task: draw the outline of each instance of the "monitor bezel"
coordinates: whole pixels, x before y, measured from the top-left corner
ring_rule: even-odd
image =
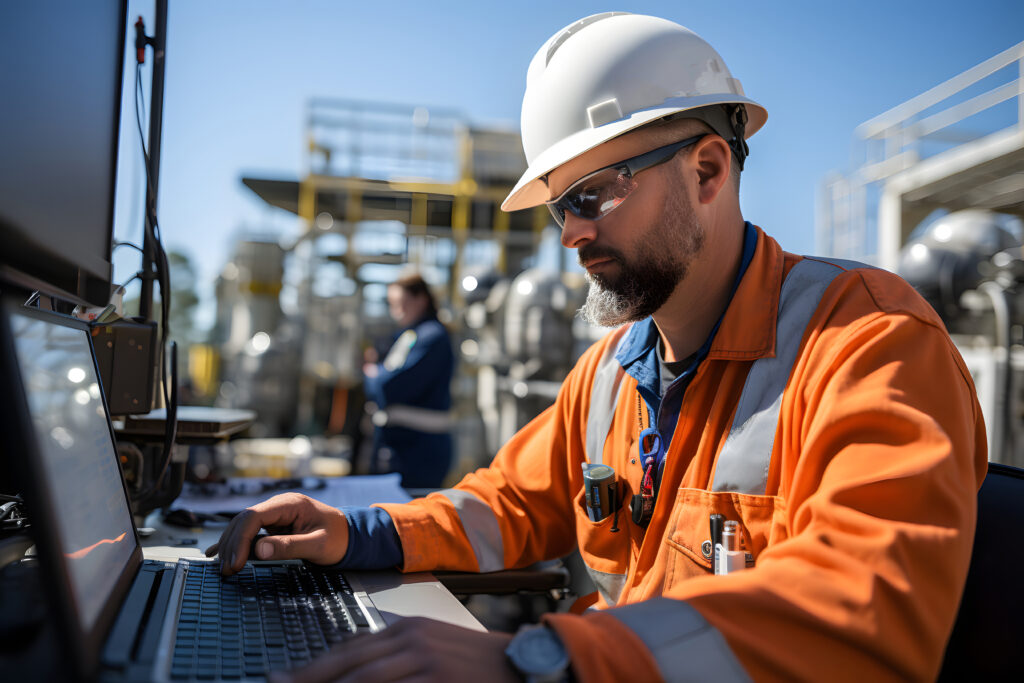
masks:
[[[91,629],[83,629],[73,593],[71,580],[57,533],[58,521],[52,497],[46,486],[46,474],[41,463],[39,446],[34,429],[17,358],[11,316],[19,314],[82,331],[88,340],[97,380],[102,383],[88,325],[72,317],[22,306],[7,296],[0,299],[0,369],[9,382],[0,393],[0,414],[6,425],[8,465],[16,479],[32,524],[30,534],[36,546],[43,582],[52,589],[46,591],[49,613],[58,619],[58,634],[76,666],[71,676],[91,678],[98,672],[104,644],[142,562],[143,555],[120,460],[116,452],[116,441],[109,413],[106,409],[107,426],[129,513],[135,547],[111,590],[110,597],[97,616]],[[24,457],[13,457],[19,452]]]
[[[110,298],[113,274],[113,252],[116,205],[117,173],[120,145],[120,139],[127,33],[128,0],[118,0],[119,35],[123,38],[118,44],[116,65],[111,65],[117,69],[117,85],[112,103],[113,149],[107,174],[109,182],[106,222],[107,226],[105,255],[88,264],[76,263],[41,244],[22,226],[15,227],[0,221],[0,241],[4,244],[6,253],[0,258],[0,280],[80,305],[101,307],[106,305]]]

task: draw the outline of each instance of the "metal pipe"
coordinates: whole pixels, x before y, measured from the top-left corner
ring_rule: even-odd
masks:
[[[1013,384],[1011,356],[1011,322],[1006,290],[995,281],[985,281],[977,289],[987,295],[991,302],[994,314],[996,347],[1000,350],[996,362],[997,387],[995,391],[996,403],[994,411],[996,418],[992,438],[992,452],[988,455],[991,461],[1002,463],[1012,463],[1012,451],[1007,452],[1013,443]]]
[[[148,147],[149,165],[144,220],[150,222],[151,212],[155,214],[158,196],[161,143],[167,21],[167,0],[156,0],[154,34],[151,40],[153,51]],[[152,320],[153,299],[154,257],[156,246],[150,236],[151,230],[145,230],[143,239],[142,278],[140,297],[140,316],[147,320]],[[169,292],[162,292],[161,296],[169,296]]]

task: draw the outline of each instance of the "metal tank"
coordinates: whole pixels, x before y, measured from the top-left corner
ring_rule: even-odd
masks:
[[[1024,465],[1024,422],[1022,418],[1024,379],[1024,259],[1022,252],[1019,221],[1008,216],[981,210],[964,210],[946,215],[916,232],[901,250],[898,273],[918,290],[942,317],[974,380],[987,428],[990,460],[1018,466]]]
[[[285,252],[276,241],[245,240],[237,242],[232,258],[224,267],[217,281],[217,315],[211,341],[220,348],[222,381],[216,400],[217,406],[254,409],[257,413],[257,421],[250,430],[253,436],[275,436],[287,433],[294,421],[297,392],[295,381],[298,371],[298,350],[302,337],[294,322],[286,321],[280,305]]]

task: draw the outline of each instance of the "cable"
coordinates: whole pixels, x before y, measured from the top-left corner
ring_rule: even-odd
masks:
[[[14,501],[10,501],[2,504],[0,504],[0,521],[5,519],[17,509],[18,503]]]
[[[173,445],[176,438],[177,418],[177,404],[178,400],[177,391],[178,379],[177,358],[177,343],[172,341],[171,345],[170,360],[172,380],[170,400],[167,404],[166,419],[165,423],[167,427],[163,448],[162,464],[153,484],[138,496],[137,500],[147,499],[159,490],[171,462],[173,451]]]
[[[117,286],[120,290],[125,288],[134,281],[142,277],[142,271],[137,271],[132,277],[127,280],[123,283]]]
[[[125,241],[119,241],[115,240],[112,245],[112,248],[115,249],[124,246],[132,247],[141,253],[145,253],[144,252],[143,248],[133,243]]]
[[[144,227],[153,247],[153,261],[161,297],[161,332],[160,337],[161,375],[164,403],[166,411],[164,444],[160,472],[153,485],[138,499],[146,498],[159,489],[172,457],[177,427],[177,345],[172,342],[169,363],[167,349],[168,345],[171,289],[169,263],[162,242],[155,203],[156,194],[152,176],[152,164],[142,126],[142,111],[146,106],[141,80],[141,66],[144,59],[144,49],[149,40],[145,36],[144,26],[141,17],[136,23],[136,47],[137,51],[135,105],[136,122],[143,157],[147,188]],[[150,277],[150,273],[144,273],[143,277]]]

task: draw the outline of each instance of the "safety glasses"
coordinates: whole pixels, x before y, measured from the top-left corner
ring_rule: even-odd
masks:
[[[554,200],[545,202],[558,225],[564,227],[566,211],[586,220],[599,220],[619,206],[636,188],[635,176],[640,172],[668,161],[680,150],[699,141],[706,135],[701,134],[650,151],[593,172],[580,179]]]

